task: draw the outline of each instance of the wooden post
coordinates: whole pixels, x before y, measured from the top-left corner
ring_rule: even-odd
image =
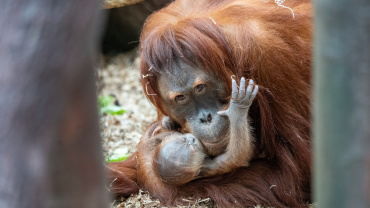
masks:
[[[315,4],[314,67],[314,145],[315,151],[314,163],[315,170],[314,183],[315,199],[318,208],[346,208],[350,207],[363,208],[370,208],[370,1],[362,0],[345,1],[341,0],[315,0]]]
[[[94,71],[94,64],[96,64],[102,19],[100,10],[101,2],[94,0],[12,0],[1,2],[0,13],[0,207],[13,208],[90,208],[107,207],[107,195],[104,188],[104,181],[103,162],[100,144]]]

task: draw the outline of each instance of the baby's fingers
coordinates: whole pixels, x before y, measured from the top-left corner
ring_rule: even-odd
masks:
[[[259,87],[257,86],[259,85],[256,85],[251,95],[250,100],[253,100],[256,96],[258,92]]]
[[[239,90],[238,100],[240,100],[244,98],[246,96],[245,91],[245,79],[243,76],[240,81],[240,85]]]
[[[233,78],[232,81],[232,99],[235,99],[233,100],[237,99],[238,95],[238,87],[236,82]]]
[[[249,80],[249,84],[247,88],[247,98],[249,98],[252,93],[254,81],[251,79]]]

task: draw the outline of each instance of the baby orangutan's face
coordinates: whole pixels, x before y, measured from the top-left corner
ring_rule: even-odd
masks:
[[[196,138],[191,134],[182,134],[177,132],[173,132],[175,133],[169,135],[166,139],[164,139],[161,145],[161,149],[159,155],[160,155],[177,164],[189,165],[195,163],[203,162],[205,156],[204,153],[204,147],[202,143]]]
[[[180,185],[188,182],[196,178],[200,171],[206,157],[204,152],[205,148],[201,142],[191,134],[182,134],[178,132],[173,132],[169,133],[167,132],[156,135],[156,137],[160,137],[163,139],[161,144],[156,149],[157,153],[155,157],[155,162],[158,173],[164,182],[176,185]]]

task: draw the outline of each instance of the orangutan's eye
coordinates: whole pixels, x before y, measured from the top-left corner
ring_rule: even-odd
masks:
[[[195,89],[196,92],[200,92],[205,88],[205,84],[200,84],[196,86]]]
[[[178,102],[182,102],[186,99],[185,95],[178,95],[175,97],[175,101]]]

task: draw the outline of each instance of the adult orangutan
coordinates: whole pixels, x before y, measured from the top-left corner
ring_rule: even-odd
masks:
[[[150,190],[152,195],[159,198],[165,204],[181,203],[183,197],[210,197],[219,205],[225,207],[246,207],[259,204],[280,207],[303,207],[310,199],[311,158],[310,143],[310,109],[311,23],[311,5],[308,0],[286,1],[283,8],[280,0],[278,6],[274,1],[248,0],[213,0],[196,1],[186,0],[178,0],[154,14],[147,21],[141,34],[141,64],[142,84],[148,98],[157,108],[160,120],[165,115],[171,126],[179,126],[182,132],[189,132],[204,143],[207,155],[217,156],[224,152],[228,142],[227,132],[230,126],[228,119],[216,113],[228,105],[231,92],[230,76],[235,75],[238,81],[241,77],[252,78],[260,87],[259,92],[249,111],[253,130],[252,135],[256,138],[254,155],[256,159],[252,160],[247,167],[242,167],[222,175],[198,179],[180,186],[170,186],[166,188],[144,187]],[[125,192],[116,189],[120,183],[112,184],[117,194]],[[129,167],[124,163],[114,168]],[[136,176],[128,179],[136,182]]]
[[[228,133],[230,138],[225,152],[215,157],[209,157],[206,153],[202,142],[197,138],[190,134],[183,134],[173,131],[166,131],[157,135],[154,130],[150,139],[143,139],[138,146],[138,173],[138,181],[150,191],[152,187],[157,187],[164,183],[171,185],[182,185],[195,179],[200,178],[227,173],[236,168],[248,166],[253,154],[254,147],[253,142],[254,140],[250,133],[250,128],[247,117],[249,108],[258,91],[258,86],[253,87],[253,80],[250,80],[247,89],[245,87],[245,80],[243,77],[240,82],[240,89],[238,90],[235,80],[232,83],[232,98],[229,108],[225,111],[218,112],[218,114],[225,116],[230,120],[230,127]],[[139,177],[143,175],[147,176],[143,179]]]
[[[241,78],[239,90],[235,80],[232,81],[232,95],[230,105],[227,110],[219,111],[218,114],[227,117],[230,121],[230,127],[228,131],[229,141],[226,150],[221,154],[215,157],[211,157],[207,155],[203,143],[198,139],[189,133],[185,134],[175,131],[170,131],[162,126],[161,122],[154,122],[146,132],[137,147],[139,149],[135,155],[135,160],[131,158],[123,163],[126,165],[135,161],[138,173],[134,180],[130,180],[134,175],[128,175],[128,170],[118,166],[120,163],[110,163],[111,172],[127,175],[115,176],[113,183],[117,183],[118,181],[126,180],[126,185],[121,184],[125,189],[124,193],[131,192],[127,189],[132,188],[136,191],[137,187],[132,182],[136,181],[147,190],[152,191],[153,188],[157,189],[162,186],[161,190],[172,189],[173,186],[177,186],[185,184],[195,179],[202,178],[227,173],[238,167],[247,167],[252,158],[254,149],[254,139],[250,133],[250,126],[247,117],[248,112],[253,100],[258,92],[258,85],[254,86],[253,80],[250,80],[247,89],[245,86],[245,79]]]

